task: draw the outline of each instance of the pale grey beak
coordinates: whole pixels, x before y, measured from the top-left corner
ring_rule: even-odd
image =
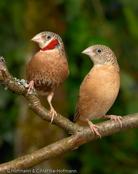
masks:
[[[39,34],[38,34],[31,39],[31,41],[37,42],[40,48],[43,48],[44,46],[44,39],[43,41],[42,36],[40,32]]]
[[[40,33],[38,34],[31,39],[31,41],[32,41],[39,43],[43,43],[42,38]]]
[[[92,48],[90,47],[86,48],[82,53],[90,56],[94,56],[93,51],[92,53]]]

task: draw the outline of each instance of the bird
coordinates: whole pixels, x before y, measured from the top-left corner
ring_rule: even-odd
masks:
[[[53,122],[54,116],[57,116],[57,113],[54,108],[52,104],[52,99],[56,90],[67,78],[69,74],[69,70],[68,63],[65,52],[63,42],[60,36],[55,33],[48,31],[44,31],[40,33],[39,33],[32,38],[31,40],[39,44],[40,49],[32,58],[26,66],[26,76],[29,83],[28,87],[27,96],[34,87],[35,89],[37,94],[43,96],[47,96],[47,100],[50,106],[50,109],[51,123]]]
[[[111,115],[106,115],[107,112],[111,107],[115,101],[119,92],[120,84],[120,78],[119,71],[120,69],[118,64],[117,59],[113,51],[108,47],[104,45],[94,45],[85,49],[82,53],[88,55],[93,62],[93,66],[82,82],[80,86],[77,103],[75,108],[74,117],[74,122],[79,125],[82,126],[87,126],[87,123],[88,124],[93,134],[95,134],[101,138],[101,136],[97,130],[99,127],[92,123],[91,120],[93,120],[103,118],[108,118],[113,119],[118,121],[122,128],[121,116]]]

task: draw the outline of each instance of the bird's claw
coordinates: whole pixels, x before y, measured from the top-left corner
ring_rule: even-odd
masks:
[[[51,116],[51,120],[50,124],[52,124],[54,117],[55,115],[57,118],[57,113],[52,107],[49,114]]]
[[[30,91],[34,88],[34,82],[35,81],[31,80],[28,85],[27,95],[28,95]]]
[[[112,120],[118,121],[121,126],[122,129],[122,122],[121,121],[122,117],[121,116],[111,115],[106,115],[101,118],[110,118]]]
[[[93,134],[95,133],[97,135],[101,138],[102,138],[98,131],[95,129],[99,129],[99,126],[97,126],[94,124],[88,119],[87,120],[87,121]]]
[[[121,121],[122,117],[120,116],[111,115],[110,119],[113,120],[118,121],[122,128],[122,122]]]

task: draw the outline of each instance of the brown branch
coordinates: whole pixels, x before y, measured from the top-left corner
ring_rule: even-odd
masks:
[[[49,111],[43,107],[40,103],[40,101],[37,96],[35,92],[31,92],[33,93],[27,95],[27,89],[28,85],[24,79],[20,80],[11,76],[5,64],[4,58],[2,57],[0,57],[0,80],[1,84],[8,88],[12,91],[17,94],[22,95],[28,100],[29,104],[29,108],[31,109],[39,116],[44,120],[51,122],[51,118],[49,115]],[[71,134],[79,130],[82,130],[82,127],[75,124],[59,114],[58,115],[58,116],[54,118],[52,124],[54,124],[62,128],[67,131],[67,132]]]
[[[60,155],[69,150],[91,141],[98,139],[100,137],[95,137],[95,135],[92,135],[91,130],[90,132],[89,126],[88,128],[84,128],[82,131],[78,132],[71,136],[67,138],[65,138],[59,141],[49,145],[39,150],[38,150],[31,154],[26,155],[22,157],[16,159],[7,163],[1,164],[0,167],[0,174],[4,169],[5,171],[8,170],[27,169],[39,164],[45,161],[53,158]],[[112,120],[103,122],[98,124],[99,128],[100,126],[99,133],[100,133],[102,137],[108,136],[113,134],[127,130],[138,127],[138,112],[137,114],[127,115],[129,116],[124,116],[122,120],[122,129],[119,124],[119,123]]]
[[[95,140],[99,138],[92,134],[89,128],[84,128],[73,123],[66,118],[59,114],[57,115],[59,116],[54,118],[53,123],[54,124],[62,128],[73,135],[67,138],[65,138],[55,143],[49,145],[35,152],[16,159],[7,163],[1,164],[0,167],[0,173],[4,173],[2,172],[8,170],[27,169],[32,167],[45,161],[55,157],[69,150],[91,141]],[[49,115],[49,111],[47,110],[42,106],[41,105],[39,100],[35,92],[30,93],[32,94],[27,95],[27,86],[28,86],[25,80],[19,80],[11,76],[5,64],[3,57],[0,57],[0,80],[1,84],[8,88],[12,91],[20,95],[23,95],[28,100],[29,104],[29,108],[33,110],[36,114],[42,118],[42,119],[50,122],[51,120],[50,116]],[[122,128],[121,128],[119,123],[112,120],[103,122],[98,124],[99,128],[99,130],[98,130],[102,137],[108,136],[116,133],[138,127],[138,112],[137,114],[127,115],[129,116],[124,116],[122,120]]]

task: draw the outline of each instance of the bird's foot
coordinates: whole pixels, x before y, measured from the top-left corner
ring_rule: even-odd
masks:
[[[111,115],[106,115],[101,118],[110,118],[112,120],[118,121],[121,126],[122,129],[122,122],[121,121],[122,117],[121,116]]]
[[[52,124],[54,117],[55,115],[57,118],[57,113],[54,109],[53,106],[50,111],[50,114],[49,115],[51,116],[51,120],[50,124]]]
[[[31,80],[28,85],[28,87],[29,87],[27,91],[27,95],[28,95],[30,91],[34,88],[34,82],[35,81]]]
[[[97,130],[95,129],[99,129],[99,126],[97,126],[90,121],[88,118],[87,121],[91,130],[93,134],[95,133],[97,135],[101,138],[101,136]]]

